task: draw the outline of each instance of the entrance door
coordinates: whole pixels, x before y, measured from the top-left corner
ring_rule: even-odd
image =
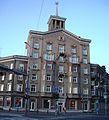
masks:
[[[58,103],[58,108],[59,112],[62,112],[63,110],[63,103]]]
[[[84,103],[84,110],[87,111],[88,110],[88,106],[87,103]]]
[[[30,104],[30,111],[34,111],[35,109],[35,102],[32,101]]]

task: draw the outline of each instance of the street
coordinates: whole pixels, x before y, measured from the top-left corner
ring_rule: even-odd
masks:
[[[98,115],[90,113],[71,113],[61,114],[57,115],[49,113],[48,114],[46,113],[38,113],[32,112],[34,113],[28,113],[25,117],[25,114],[23,113],[19,113],[11,111],[13,112],[1,111],[0,112],[0,120],[98,120],[96,119],[101,120],[105,120],[103,119],[108,120],[109,120],[109,115],[101,115],[103,114]]]

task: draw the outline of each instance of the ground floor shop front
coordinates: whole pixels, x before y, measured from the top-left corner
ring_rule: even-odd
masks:
[[[2,109],[21,110],[26,110],[26,109],[30,111],[47,110],[58,110],[58,112],[64,112],[66,110],[81,111],[79,110],[84,111],[90,111],[91,107],[90,106],[91,102],[90,104],[90,99],[85,99],[81,101],[81,99],[77,98],[60,98],[56,99],[51,97],[35,97],[31,96],[27,98],[24,97],[26,96],[11,96],[7,95],[9,96],[0,96],[0,108]]]

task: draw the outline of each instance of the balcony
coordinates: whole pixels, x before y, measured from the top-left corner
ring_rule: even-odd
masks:
[[[53,54],[44,54],[44,59],[48,61],[54,61],[55,59],[55,55]]]
[[[72,57],[74,58],[70,57],[69,58],[69,62],[70,62],[74,64],[79,64],[79,58],[77,57]]]

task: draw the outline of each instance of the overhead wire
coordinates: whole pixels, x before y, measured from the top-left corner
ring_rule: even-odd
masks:
[[[42,11],[44,0],[42,0],[41,7],[38,19],[37,26],[37,30],[39,27],[40,19],[42,12]]]

